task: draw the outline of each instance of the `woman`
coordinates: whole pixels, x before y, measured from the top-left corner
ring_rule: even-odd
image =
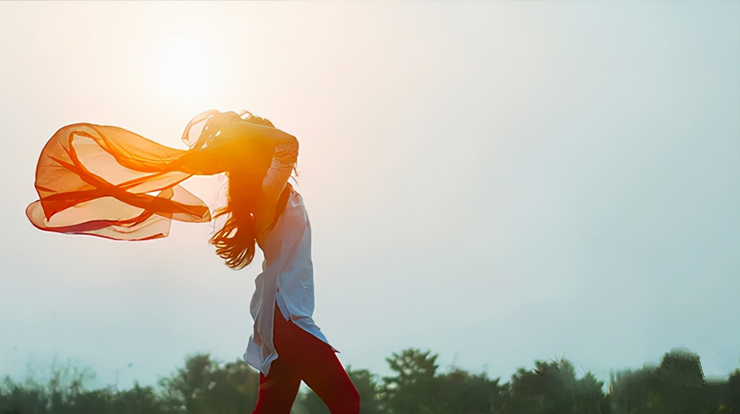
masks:
[[[240,269],[252,262],[257,244],[264,253],[263,271],[256,279],[250,311],[256,323],[243,358],[261,373],[258,401],[254,413],[289,414],[302,379],[326,404],[332,414],[359,413],[359,395],[323,334],[311,318],[314,308],[313,273],[310,251],[311,229],[302,198],[288,182],[298,156],[298,140],[275,127],[267,120],[247,114],[208,112],[197,116],[187,127],[183,139],[193,147],[186,152],[164,147],[123,129],[89,124],[72,125],[61,129],[46,146],[39,161],[36,184],[41,199],[27,208],[28,218],[40,229],[65,233],[88,234],[123,240],[143,240],[167,236],[170,219],[199,222],[211,220],[210,212],[200,200],[177,185],[193,174],[209,175],[225,172],[229,179],[228,204],[215,215],[228,214],[227,222],[210,240],[230,268]]]

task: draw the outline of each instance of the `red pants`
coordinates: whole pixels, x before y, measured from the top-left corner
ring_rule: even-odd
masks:
[[[359,414],[359,394],[330,346],[299,327],[290,321],[286,321],[276,303],[274,316],[273,341],[279,357],[272,363],[267,376],[261,373],[258,401],[253,414],[289,414],[298,391],[302,379],[327,406],[332,414]]]

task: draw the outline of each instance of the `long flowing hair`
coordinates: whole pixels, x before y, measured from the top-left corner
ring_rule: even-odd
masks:
[[[262,198],[262,184],[271,161],[273,154],[250,154],[248,162],[240,163],[229,167],[225,172],[228,178],[227,197],[227,204],[215,212],[214,218],[228,214],[227,222],[210,238],[210,243],[216,247],[216,253],[225,260],[225,264],[229,267],[236,270],[243,268],[251,263],[255,255],[258,232],[255,214]],[[267,126],[274,127],[270,120],[251,115],[245,121]],[[279,201],[277,218],[288,199],[282,196]],[[288,183],[285,193],[290,188]]]

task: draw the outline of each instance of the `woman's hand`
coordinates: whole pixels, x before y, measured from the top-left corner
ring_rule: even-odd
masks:
[[[244,122],[244,121],[239,115],[232,111],[229,111],[216,114],[208,118],[201,135],[213,136],[219,132],[226,133],[226,131],[232,127],[237,123]]]

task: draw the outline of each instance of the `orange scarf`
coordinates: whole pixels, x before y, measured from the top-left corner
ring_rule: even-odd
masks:
[[[185,129],[183,140],[192,149],[181,150],[164,146],[122,128],[84,123],[65,126],[54,134],[43,149],[37,165],[35,186],[40,199],[27,206],[26,213],[33,225],[42,230],[71,234],[84,234],[119,240],[147,240],[168,236],[171,220],[190,222],[209,222],[212,215],[204,202],[178,184],[200,171],[184,170],[177,161],[184,155],[199,151],[205,146],[205,137],[200,134],[208,118],[219,111],[206,111],[193,119]]]

